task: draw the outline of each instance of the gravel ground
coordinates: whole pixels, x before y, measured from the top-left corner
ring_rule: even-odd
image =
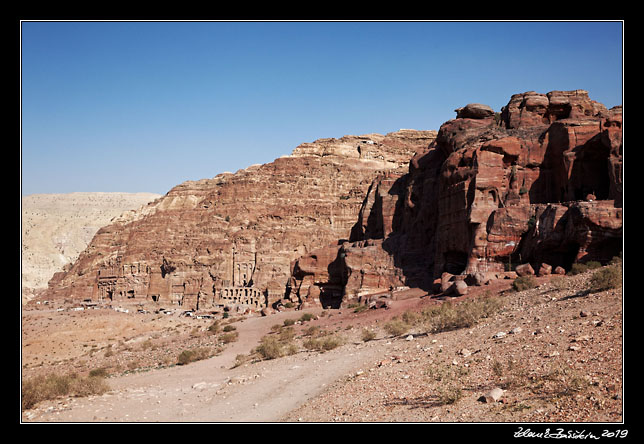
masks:
[[[265,317],[250,317],[234,323],[239,339],[223,346],[214,357],[182,366],[170,364],[143,366],[139,363],[161,362],[156,353],[166,353],[174,359],[182,348],[213,340],[202,325],[180,321],[180,327],[167,325],[160,331],[177,333],[172,341],[148,330],[130,331],[130,354],[139,360],[138,370],[113,373],[107,380],[111,389],[106,395],[45,401],[21,413],[24,422],[324,422],[466,422],[470,423],[505,422],[595,422],[618,423],[623,421],[622,288],[595,293],[586,291],[591,272],[554,281],[549,277],[538,278],[539,287],[521,292],[510,291],[510,281],[501,281],[492,286],[473,288],[468,296],[450,299],[454,304],[485,295],[497,295],[504,307],[470,328],[430,334],[420,323],[398,337],[387,333],[384,324],[408,311],[415,312],[442,302],[430,297],[395,301],[391,308],[355,313],[352,309],[285,312]],[[54,313],[32,312],[23,324],[23,363],[25,344],[32,344],[27,367],[23,364],[23,375],[77,368],[78,358],[38,364],[37,340],[58,325],[58,335],[72,321]],[[236,365],[239,355],[247,356],[263,336],[276,333],[276,327],[288,319],[297,320],[303,313],[312,313],[317,319],[294,325],[294,354],[271,360],[246,359],[244,364]],[[312,326],[341,338],[344,344],[326,352],[309,350],[303,345]],[[121,352],[105,358],[105,347],[86,363],[84,368],[113,365],[105,359],[117,359]],[[495,387],[503,390],[500,400],[484,402],[482,397]],[[362,335],[365,328],[375,332],[375,338],[365,342]],[[162,328],[153,322],[136,322],[138,326]],[[140,346],[152,337],[157,348]],[[84,319],[88,323],[97,318],[86,313]],[[75,353],[81,353],[83,347],[76,343]]]

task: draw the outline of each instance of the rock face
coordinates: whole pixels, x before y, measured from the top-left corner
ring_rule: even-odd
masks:
[[[154,301],[162,305],[177,304],[188,309],[222,307],[260,310],[283,298],[293,297],[295,293],[290,279],[292,262],[315,247],[348,238],[373,177],[391,172],[404,173],[410,157],[419,149],[427,147],[436,137],[436,131],[401,130],[387,135],[372,134],[320,140],[298,146],[292,154],[263,165],[255,165],[234,173],[223,173],[211,179],[183,183],[140,210],[126,214],[100,229],[87,248],[68,271],[59,273],[50,281],[46,297],[98,301]]]
[[[569,269],[574,262],[593,260],[607,261],[620,252],[622,245],[622,106],[610,109],[590,99],[585,90],[516,94],[497,115],[486,105],[472,104],[456,110],[457,117],[443,124],[435,140],[412,157],[407,174],[384,174],[375,179],[371,185],[348,240],[313,252],[297,261],[293,268],[293,286],[302,300],[314,293],[331,306],[363,299],[370,294],[404,285],[431,290],[436,279],[436,287],[446,286],[439,279],[443,273],[464,276],[475,282],[494,273],[498,274],[524,263],[534,270],[541,270],[543,263],[554,269]]]

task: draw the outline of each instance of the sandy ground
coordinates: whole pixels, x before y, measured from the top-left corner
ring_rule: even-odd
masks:
[[[510,281],[501,281],[494,286],[473,289],[471,294],[451,302],[493,294],[504,300],[501,311],[470,328],[431,334],[417,327],[398,337],[389,336],[382,327],[385,322],[409,310],[416,311],[441,301],[428,297],[395,301],[391,308],[355,313],[352,309],[328,310],[317,319],[294,326],[298,336],[314,325],[343,337],[344,345],[324,353],[301,348],[293,355],[234,366],[238,355],[247,355],[272,328],[288,319],[298,319],[303,313],[322,314],[322,309],[283,312],[265,317],[251,316],[233,323],[239,339],[224,345],[214,357],[181,366],[172,365],[179,351],[191,346],[218,346],[205,328],[213,321],[103,310],[76,313],[25,309],[23,313],[23,378],[46,372],[84,371],[102,366],[110,368],[109,391],[103,395],[45,401],[22,413],[23,422],[461,422],[546,422],[555,421],[620,423],[623,419],[622,361],[622,289],[587,293],[589,275],[566,277],[565,288],[555,287],[548,277],[539,278],[540,287],[520,293],[509,291]],[[483,402],[480,397],[496,386],[505,390],[499,402]],[[377,332],[375,339],[365,342],[360,335],[365,327]],[[451,401],[446,401],[450,392],[459,394]],[[64,340],[65,333],[77,341]]]

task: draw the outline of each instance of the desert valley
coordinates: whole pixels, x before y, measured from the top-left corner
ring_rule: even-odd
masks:
[[[607,108],[583,90],[515,93],[498,112],[484,104],[468,103],[438,129],[405,129],[385,134],[350,135],[304,143],[272,162],[177,185],[166,194],[115,195],[27,196],[22,199],[21,416],[22,422],[540,422],[619,423],[623,421],[623,171],[622,106]]]

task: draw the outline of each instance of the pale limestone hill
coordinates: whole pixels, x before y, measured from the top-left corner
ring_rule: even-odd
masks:
[[[21,222],[21,236],[22,248],[21,252],[22,292],[23,303],[30,299],[37,290],[45,288],[48,281],[55,272],[61,271],[65,265],[74,261],[90,242],[97,230],[125,212],[136,209],[161,196],[150,193],[126,193],[78,192],[66,194],[35,194],[22,197]]]

